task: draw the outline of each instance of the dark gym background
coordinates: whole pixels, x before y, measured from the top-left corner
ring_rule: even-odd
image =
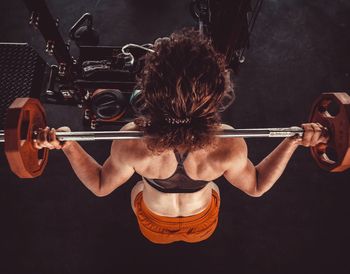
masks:
[[[141,235],[130,206],[130,190],[140,177],[135,176],[127,183],[105,198],[97,198],[79,182],[61,151],[51,152],[48,165],[42,177],[32,180],[19,180],[10,172],[3,153],[3,144],[1,144],[0,171],[1,184],[0,197],[0,273],[150,273],[350,273],[349,260],[349,227],[350,202],[348,195],[350,189],[349,170],[340,174],[330,174],[319,169],[310,157],[308,149],[300,147],[291,160],[285,172],[276,185],[261,198],[251,198],[233,187],[222,178],[216,181],[221,190],[222,201],[219,224],[215,233],[209,240],[195,244],[177,243],[169,245],[153,245]],[[350,4],[347,0],[319,1],[291,0],[285,1],[265,0],[251,37],[251,45],[236,84],[237,99],[224,118],[235,127],[273,127],[298,125],[306,121],[312,101],[323,91],[350,91],[350,56],[349,52]],[[155,0],[142,1],[130,0],[47,0],[51,13],[61,19],[60,30],[66,39],[69,27],[85,12],[91,12],[94,16],[95,27],[100,31],[100,45],[122,45],[129,42],[143,43],[168,34],[174,30],[194,23],[188,11],[188,0],[175,1]],[[28,42],[48,61],[52,61],[43,53],[44,45],[42,37],[28,25],[28,11],[20,0],[0,2],[0,42]],[[77,108],[46,105],[50,126],[70,125],[75,130],[81,126],[80,112]],[[282,140],[261,139],[248,141],[250,159],[256,164]],[[88,152],[101,163],[109,154],[109,142],[83,144]]]

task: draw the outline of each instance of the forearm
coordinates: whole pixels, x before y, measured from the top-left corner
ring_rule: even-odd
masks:
[[[84,185],[95,194],[99,192],[101,184],[101,172],[102,168],[101,165],[96,162],[77,142],[72,142],[61,148],[67,157],[73,169],[77,176]]]
[[[256,166],[257,176],[257,192],[263,193],[269,190],[275,183],[283,173],[291,157],[298,146],[297,142],[292,139],[287,138],[279,144],[275,149]]]

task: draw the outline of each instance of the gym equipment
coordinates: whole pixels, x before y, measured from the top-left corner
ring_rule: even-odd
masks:
[[[131,107],[135,114],[139,115],[142,114],[145,109],[145,108],[144,100],[142,100],[142,95],[141,97],[142,91],[138,89],[135,90],[134,90],[130,97],[129,102]]]
[[[31,98],[18,98],[8,107],[7,118],[5,124],[5,153],[11,169],[19,178],[33,178],[41,175],[47,163],[48,157],[48,149],[38,150],[33,145],[33,133],[35,129],[46,127],[46,117],[45,112],[38,99]]]
[[[19,178],[33,178],[41,175],[48,159],[48,149],[39,150],[34,147],[33,141],[38,133],[39,128],[46,128],[46,122],[45,113],[41,104],[37,99],[29,98],[17,98],[9,108],[7,113],[6,126],[4,133],[0,132],[0,142],[5,142],[5,152],[11,169]],[[326,127],[329,140],[327,144],[322,144],[311,148],[311,152],[312,156],[318,165],[323,169],[332,172],[338,172],[347,170],[350,166],[350,96],[346,93],[323,93],[315,102],[310,113],[310,122],[319,123]],[[143,137],[143,133],[139,131],[84,131],[80,132],[57,132],[57,139],[60,141],[89,141],[106,140],[139,139]],[[303,136],[304,130],[299,127],[288,127],[286,128],[264,128],[242,129],[232,129],[215,132],[216,136],[222,138],[230,138],[241,137],[245,138],[258,137],[291,137],[296,135]],[[333,111],[332,106],[336,106],[336,112]]]
[[[326,145],[320,145],[311,148],[312,155],[317,164],[323,169],[333,172],[340,172],[350,168],[350,125],[349,121],[350,115],[350,96],[346,93],[323,93],[314,103],[310,115],[309,120],[313,122],[319,123],[326,127],[329,131],[330,139]]]
[[[33,48],[26,43],[4,43],[0,42],[0,128],[4,128],[5,126],[4,122],[7,108],[8,108],[15,98],[22,97],[28,97],[39,98],[44,89],[45,71],[49,68],[45,62]]]
[[[92,94],[91,99],[91,110],[96,119],[103,121],[115,121],[122,117],[125,113],[127,109],[127,101],[125,97],[121,91],[117,89],[98,89]]]
[[[86,46],[97,46],[99,42],[99,35],[97,31],[93,28],[93,18],[91,14],[89,13],[84,13],[71,28],[69,32],[69,37],[79,46],[85,45]]]

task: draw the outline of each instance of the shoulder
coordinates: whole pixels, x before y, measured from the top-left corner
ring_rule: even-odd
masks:
[[[133,131],[137,130],[137,127],[134,122],[130,122],[126,124],[119,130],[122,131]]]
[[[112,144],[112,150],[116,149],[120,149],[128,146],[132,144],[133,143],[135,143],[131,141],[139,141],[137,140],[114,140]],[[137,130],[136,127],[136,125],[132,122],[126,124],[118,131],[133,131]]]
[[[227,151],[235,154],[240,153],[246,154],[247,152],[247,146],[245,140],[242,138],[220,138],[219,144],[220,143]],[[226,124],[221,124],[220,128],[218,129],[221,130],[233,129],[235,128],[231,126]]]
[[[136,158],[138,159],[143,156],[143,155],[145,151],[145,145],[142,139],[133,139],[131,140],[114,140],[111,147],[111,155],[113,158],[116,157],[120,159],[124,159],[124,160],[129,162]],[[138,130],[136,125],[132,122],[126,124],[119,130],[122,131],[136,131]]]
[[[232,165],[233,163],[238,164],[240,163],[238,162],[244,162],[247,158],[248,151],[246,141],[242,138],[219,138],[218,143],[217,141],[218,146],[217,149],[219,158],[221,159],[223,165],[228,164],[228,165]],[[219,130],[231,129],[235,129],[231,126],[226,124],[221,124]]]

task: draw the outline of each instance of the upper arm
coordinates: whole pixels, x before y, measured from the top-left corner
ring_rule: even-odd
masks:
[[[257,179],[256,168],[248,158],[247,145],[243,139],[236,139],[235,145],[232,149],[232,156],[230,161],[229,161],[227,170],[224,173],[224,177],[233,185],[241,190],[247,194],[251,196],[262,196],[258,191],[257,184]]]
[[[111,154],[108,158],[104,163],[102,167],[101,173],[101,177],[100,196],[106,196],[118,187],[128,181],[129,178],[133,175],[135,171],[133,166],[130,162],[130,157],[128,157],[132,149],[129,141],[113,141],[111,149]],[[125,130],[132,129],[130,123],[124,126],[121,130]]]

